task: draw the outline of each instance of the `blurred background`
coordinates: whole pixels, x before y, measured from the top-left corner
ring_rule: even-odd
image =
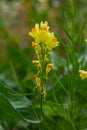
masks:
[[[31,31],[31,28],[34,27],[35,23],[39,23],[42,21],[48,21],[49,27],[50,25],[50,30],[55,33],[56,36],[60,42],[60,46],[54,49],[56,50],[51,55],[51,60],[54,64],[54,70],[57,74],[57,75],[63,82],[66,88],[69,92],[70,94],[69,86],[66,82],[70,79],[66,77],[63,80],[63,77],[71,72],[72,68],[72,60],[67,60],[67,62],[66,63],[67,54],[66,50],[64,46],[67,45],[69,48],[71,44],[70,45],[71,36],[73,36],[73,39],[78,40],[76,41],[75,54],[76,56],[80,55],[79,59],[78,60],[79,62],[78,69],[83,67],[87,69],[87,43],[83,40],[87,38],[87,27],[86,23],[87,17],[87,0],[73,0],[74,2],[74,6],[71,0],[0,0],[0,81],[4,83],[15,90],[19,92],[28,93],[32,93],[35,83],[32,78],[37,70],[36,69],[32,64],[32,60],[33,60],[35,56],[35,52],[34,51],[31,47],[32,38],[28,35],[28,32]],[[56,84],[56,78],[51,72],[51,81],[49,78],[48,83],[48,99],[54,102],[56,95],[57,97],[57,91],[59,94],[58,98],[59,103],[61,103],[61,99],[60,95],[64,95],[62,100],[66,98],[66,94],[65,90],[62,90],[61,85],[59,81],[58,80]],[[11,122],[9,118],[4,116],[5,117],[0,119],[3,122],[4,119],[4,125],[6,125],[5,129],[4,128],[2,124],[0,130],[18,130],[16,129],[19,128],[20,130],[25,129],[19,126],[16,126],[15,121]],[[45,129],[47,130],[51,129],[53,130],[55,125],[55,119],[59,119],[59,123],[63,119],[60,119],[55,116],[53,117],[54,123],[51,127],[52,128],[46,127],[47,124],[45,124]],[[65,129],[63,128],[58,123],[59,130],[70,130],[73,128],[66,124],[66,121],[65,123]],[[77,130],[86,130],[87,126],[86,123],[81,124],[80,129],[78,126],[78,120],[77,123]],[[29,95],[31,96],[27,96],[33,103],[32,97],[33,99],[37,96],[35,95],[33,96]],[[39,128],[34,126],[32,128],[30,124],[31,130],[35,130]],[[87,81],[84,81],[84,86],[86,85]],[[50,119],[48,119],[48,124],[50,124]],[[72,22],[74,18],[74,23],[72,26]],[[80,90],[79,93],[84,91],[85,90]],[[38,104],[38,98],[35,104]],[[37,111],[39,110],[38,109],[35,105]],[[27,126],[29,125],[25,124],[23,125]],[[59,85],[59,88],[56,87]],[[86,116],[86,120],[87,122],[87,118]],[[85,96],[87,93],[86,91]],[[82,43],[84,44],[79,44]],[[52,90],[51,88],[52,85]],[[53,94],[56,93],[55,95]]]

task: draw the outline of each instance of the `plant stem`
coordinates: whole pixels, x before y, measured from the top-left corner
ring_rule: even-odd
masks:
[[[42,46],[41,50],[42,49],[41,53],[42,51],[42,60],[41,64],[42,68],[41,77],[41,90],[40,94],[41,98],[40,109],[41,113],[40,114],[40,130],[43,130],[43,98],[44,84],[44,58],[45,54],[43,46]]]
[[[40,130],[43,130],[43,94],[41,92],[41,100],[40,109],[41,113],[40,118]]]

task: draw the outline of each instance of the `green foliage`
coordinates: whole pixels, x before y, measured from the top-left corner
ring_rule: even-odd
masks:
[[[18,118],[26,121],[32,123],[39,123],[39,121],[37,117],[35,111],[34,113],[34,109],[31,103],[27,98],[22,95],[20,95],[14,91],[10,89],[1,83],[0,84],[0,109],[4,112],[8,114],[9,116],[11,115]]]

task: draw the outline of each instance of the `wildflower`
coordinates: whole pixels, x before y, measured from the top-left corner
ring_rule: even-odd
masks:
[[[53,32],[51,33],[50,34],[48,23],[46,20],[44,23],[42,21],[39,26],[38,22],[37,25],[36,23],[34,28],[32,28],[31,32],[29,32],[29,35],[34,38],[35,42],[39,44],[43,43],[41,44],[44,44],[42,46],[46,45],[45,46],[45,50],[51,51],[54,47],[58,46],[59,42],[58,42],[56,37],[55,37]]]
[[[82,79],[83,79],[87,78],[87,71],[83,70],[79,70],[81,80]]]
[[[46,70],[46,74],[48,74],[51,70],[53,66],[54,65],[50,63],[48,64],[47,65]]]
[[[49,28],[48,23],[47,21],[43,22],[39,23],[41,24],[36,23],[34,29],[33,27],[30,33],[29,31],[29,35],[33,38],[34,38],[34,42],[32,42],[32,46],[35,50],[35,52],[37,56],[37,60],[33,60],[32,63],[38,67],[38,71],[35,77],[36,77],[35,79],[36,83],[36,87],[35,88],[39,89],[41,102],[40,108],[41,110],[40,118],[41,126],[41,130],[42,128],[43,116],[42,112],[43,114],[43,101],[47,100],[46,99],[47,93],[45,85],[47,78],[48,74],[51,70],[53,66],[53,64],[49,63],[50,59],[49,61],[49,55],[53,48],[54,48],[59,45],[59,43],[53,32],[50,32]]]
[[[59,45],[59,41],[57,41],[57,39],[54,35],[54,33],[51,33],[49,37],[46,42],[47,42],[47,48],[49,52],[51,52],[53,48],[57,47]]]
[[[47,21],[43,22],[42,23],[42,20],[40,24],[36,23],[34,28],[31,29],[31,33],[30,31],[29,34],[34,40],[32,43],[32,47],[34,48],[37,58],[37,60],[33,60],[32,63],[38,67],[38,72],[35,77],[37,78],[35,78],[36,84],[36,88],[39,88],[41,96],[42,97],[43,97],[44,102],[47,95],[47,92],[45,87],[44,85],[48,75],[51,70],[53,66],[53,64],[49,63],[50,59],[49,60],[49,55],[53,48],[57,47],[59,44],[59,43],[53,32],[50,32],[49,28],[48,23]]]

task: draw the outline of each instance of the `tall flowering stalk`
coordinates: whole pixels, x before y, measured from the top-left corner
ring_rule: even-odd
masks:
[[[41,113],[40,117],[41,125],[40,129],[42,130],[43,128],[43,101],[45,101],[47,95],[46,86],[45,86],[47,78],[48,78],[48,75],[51,70],[53,66],[52,62],[51,64],[50,61],[49,55],[53,48],[57,47],[59,44],[59,42],[58,42],[56,37],[55,37],[53,32],[50,32],[49,28],[48,23],[46,20],[45,22],[41,22],[40,25],[37,23],[36,22],[34,29],[33,27],[30,33],[29,31],[29,35],[34,38],[34,41],[32,42],[32,46],[35,50],[35,52],[37,57],[38,58],[32,61],[32,62],[36,67],[37,65],[38,71],[35,78],[36,83],[36,87],[39,91],[40,93],[41,103],[40,105]]]

